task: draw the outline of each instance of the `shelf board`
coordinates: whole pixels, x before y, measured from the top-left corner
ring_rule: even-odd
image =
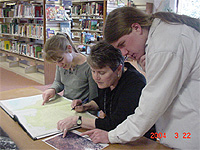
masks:
[[[42,59],[32,57],[24,55],[19,54],[14,52],[12,52],[8,50],[6,50],[0,49],[0,52],[3,53],[8,54],[8,55],[16,57],[27,60],[30,61],[28,60],[34,61],[40,64],[44,64],[44,60]]]
[[[72,0],[72,3],[81,3],[94,2],[104,2],[104,0]]]
[[[83,29],[75,28],[71,28],[71,31],[75,31],[84,32],[95,32],[102,33],[104,31],[97,30]]]
[[[0,67],[4,68],[5,69],[13,72],[27,78],[37,82],[44,85],[44,74],[39,72],[33,73],[25,73],[25,69],[22,67],[21,66],[17,67],[9,67],[9,62],[5,61],[7,62],[2,62],[0,63]]]
[[[33,37],[23,36],[18,34],[14,34],[4,33],[0,33],[0,35],[6,36],[4,35],[8,36],[19,37],[31,39],[41,40],[45,40],[43,38]]]
[[[36,20],[39,19],[43,19],[43,17],[29,17],[31,16],[20,17],[14,16],[16,17],[0,17],[1,18],[5,19],[3,18],[8,19],[6,18],[11,19],[32,19]]]

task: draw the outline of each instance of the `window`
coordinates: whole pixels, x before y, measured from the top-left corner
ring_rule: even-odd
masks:
[[[191,17],[198,18],[200,19],[200,1],[198,0],[178,0],[178,14],[182,14],[187,15]]]

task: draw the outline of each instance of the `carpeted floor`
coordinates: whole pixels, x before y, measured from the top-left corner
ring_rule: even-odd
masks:
[[[36,82],[32,80],[26,78],[11,71],[9,71],[1,67],[0,68],[0,92],[3,91],[19,88],[32,87],[34,87],[43,91],[47,89],[50,85],[43,85]]]

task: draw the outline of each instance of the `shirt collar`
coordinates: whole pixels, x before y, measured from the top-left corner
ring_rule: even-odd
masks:
[[[157,18],[156,17],[153,21],[149,31],[147,40],[145,44],[145,46],[146,48],[149,42],[149,40],[152,36],[158,25],[160,24],[161,20]]]

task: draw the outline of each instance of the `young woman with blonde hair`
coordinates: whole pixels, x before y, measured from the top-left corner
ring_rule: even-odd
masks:
[[[56,63],[56,70],[55,79],[53,83],[50,88],[43,92],[43,105],[47,102],[48,102],[50,98],[54,97],[56,93],[58,93],[64,90],[63,96],[73,100],[74,99],[81,99],[83,100],[87,98],[89,99],[89,101],[94,98],[97,97],[97,86],[92,77],[91,71],[89,66],[87,63],[87,57],[83,54],[78,51],[73,44],[70,38],[67,34],[59,34],[53,36],[46,41],[44,49],[44,56],[45,60],[52,63]]]

